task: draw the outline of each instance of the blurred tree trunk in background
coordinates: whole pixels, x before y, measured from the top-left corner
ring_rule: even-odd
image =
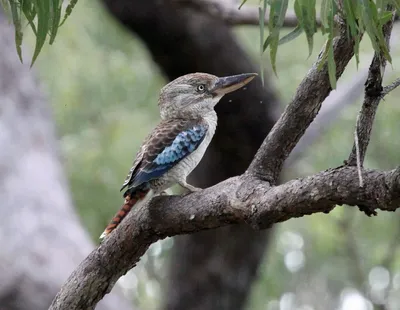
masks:
[[[51,112],[46,100],[34,75],[34,70],[30,70],[29,65],[21,65],[15,49],[14,29],[8,22],[0,7],[0,48],[1,52],[0,63],[0,310],[46,310],[63,283],[80,262],[87,256],[94,246],[78,219],[73,208],[67,184],[57,152],[58,148]],[[104,310],[119,309],[124,310],[133,309],[128,301],[117,294],[118,290],[105,298],[99,305],[98,309]]]
[[[164,308],[170,310],[187,310],[198,309],[207,310],[242,309],[248,296],[258,268],[268,243],[269,231],[254,231],[247,227],[236,226],[175,238]],[[258,71],[259,65],[253,63],[238,44],[229,28],[221,21],[180,8],[165,1],[139,0],[104,0],[107,8],[121,23],[134,32],[145,42],[155,61],[170,80],[191,72],[206,72],[221,76],[241,73]],[[207,187],[230,177],[244,172],[274,122],[275,109],[277,108],[277,97],[272,86],[268,84],[267,75],[264,90],[259,79],[249,84],[247,88],[224,97],[216,108],[219,118],[218,130],[203,160],[191,176],[190,182],[196,186]]]

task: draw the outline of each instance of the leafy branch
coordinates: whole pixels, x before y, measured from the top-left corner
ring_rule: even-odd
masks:
[[[366,33],[370,39],[375,52],[383,57],[391,64],[391,58],[387,44],[384,39],[383,26],[391,20],[393,15],[392,7],[399,11],[400,7],[400,1],[396,0],[381,0],[377,1],[367,0],[356,1],[348,0],[323,0],[320,9],[320,28],[323,35],[327,35],[326,49],[322,58],[324,61],[320,63],[320,68],[328,62],[330,84],[332,88],[336,88],[336,68],[333,51],[333,39],[338,35],[338,24],[342,23],[346,25],[347,35],[355,40],[354,47],[354,51],[357,67],[359,62],[359,44],[364,33]],[[319,22],[317,16],[317,4],[315,0],[295,0],[294,5],[294,10],[298,23],[294,30],[280,39],[280,33],[285,21],[288,8],[288,0],[264,0],[260,2],[260,35],[262,48],[261,53],[265,52],[269,47],[271,66],[276,75],[276,56],[279,45],[292,41],[303,33],[305,34],[309,50],[310,56],[314,48],[313,41],[314,36],[318,31]],[[268,26],[269,34],[264,41],[264,20],[261,16],[269,10],[269,21]],[[247,1],[245,0],[242,5]]]
[[[36,37],[36,42],[34,52],[32,57],[31,66],[33,65],[47,39],[48,39],[49,44],[53,44],[60,26],[64,23],[66,19],[71,13],[78,0],[70,0],[65,10],[63,21],[61,21],[62,16],[63,0],[0,0],[2,6],[6,13],[11,16],[15,31],[15,42],[18,55],[22,63],[22,51],[21,47],[23,39],[23,25],[25,22],[29,25]]]

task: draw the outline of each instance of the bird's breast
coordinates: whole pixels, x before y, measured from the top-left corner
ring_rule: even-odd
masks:
[[[217,124],[217,116],[215,112],[205,115],[204,120],[208,124],[208,129],[205,138],[194,152],[190,154],[158,180],[158,182],[163,184],[162,188],[167,188],[171,186],[179,180],[186,180],[186,178],[193,170],[199,163],[204,155],[215,133],[216,128]]]

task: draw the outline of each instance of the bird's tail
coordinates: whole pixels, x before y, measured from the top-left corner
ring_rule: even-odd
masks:
[[[132,190],[128,190],[124,195],[125,199],[124,203],[121,208],[116,214],[101,235],[100,238],[102,240],[108,236],[122,221],[130,211],[135,204],[140,201],[144,199],[149,192],[151,188],[146,184],[143,186],[139,187]]]

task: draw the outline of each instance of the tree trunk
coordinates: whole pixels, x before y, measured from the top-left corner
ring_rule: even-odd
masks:
[[[60,287],[70,274],[94,247],[88,235],[82,227],[74,211],[68,189],[68,185],[60,161],[52,116],[46,100],[34,75],[34,70],[30,70],[29,65],[23,65],[19,62],[14,41],[14,31],[0,8],[0,47],[1,51],[0,64],[0,250],[0,310],[46,310]],[[102,301],[98,308],[103,310],[114,309],[128,310],[133,307],[115,291]]]
[[[245,227],[230,227],[221,229],[175,238],[170,268],[170,274],[164,309],[171,310],[190,309],[225,310],[242,309],[244,305],[267,245],[270,232],[262,231],[258,232]],[[109,10],[122,24],[138,35],[145,42],[155,61],[170,80],[191,72],[208,72],[219,76],[258,71],[258,65],[254,64],[238,44],[229,28],[220,21],[161,1],[142,0],[103,0]],[[268,74],[263,88],[259,78],[245,88],[224,97],[216,108],[219,117],[218,130],[203,160],[190,177],[190,182],[196,186],[207,187],[232,176],[243,173],[274,122],[275,109],[277,108],[277,97],[272,86],[268,84]]]

